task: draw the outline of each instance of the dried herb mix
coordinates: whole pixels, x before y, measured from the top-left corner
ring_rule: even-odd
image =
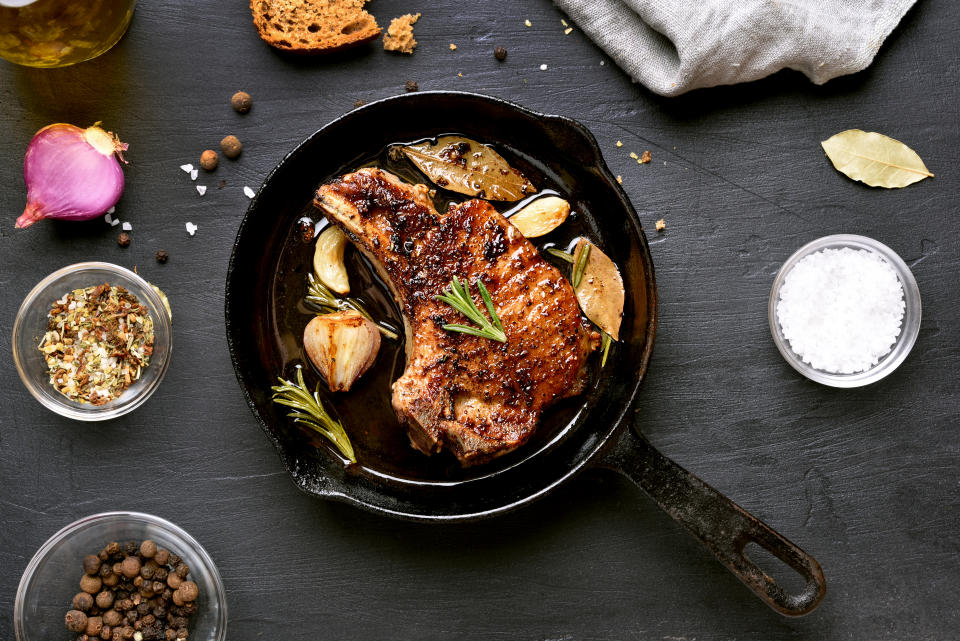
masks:
[[[154,343],[154,324],[147,307],[125,288],[103,284],[73,291],[53,303],[46,331],[37,348],[45,355],[52,386],[69,399],[81,403],[101,405],[115,400],[140,377],[144,368],[148,366]]]

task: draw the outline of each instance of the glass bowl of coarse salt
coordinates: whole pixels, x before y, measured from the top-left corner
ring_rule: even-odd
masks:
[[[907,265],[892,249],[874,239],[857,235],[838,234],[819,238],[800,248],[785,262],[773,282],[768,307],[770,330],[780,353],[791,366],[809,379],[829,386],[847,388],[863,386],[881,379],[897,368],[908,355],[918,336],[921,318],[921,300],[916,280]]]

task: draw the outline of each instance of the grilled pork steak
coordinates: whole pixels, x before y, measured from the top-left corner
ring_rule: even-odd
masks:
[[[446,215],[436,212],[425,185],[409,185],[381,169],[365,168],[337,179],[318,190],[315,203],[332,221],[342,227],[371,259],[391,286],[405,320],[407,368],[392,388],[392,404],[414,447],[428,455],[446,447],[465,465],[484,462],[517,448],[530,438],[544,409],[557,400],[582,393],[586,383],[586,360],[600,339],[581,316],[571,284],[489,203],[477,199],[451,206]],[[480,278],[488,289],[507,336],[506,343],[441,329],[447,323],[471,324],[457,310],[437,300],[454,276],[469,282],[478,308],[485,309],[474,283]]]

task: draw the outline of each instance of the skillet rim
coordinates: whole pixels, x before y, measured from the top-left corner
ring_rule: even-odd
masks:
[[[473,92],[436,90],[390,96],[349,111],[331,120],[298,143],[268,173],[248,205],[238,228],[231,252],[227,271],[224,304],[226,336],[232,364],[242,393],[260,428],[273,444],[296,487],[306,494],[355,506],[369,512],[416,522],[463,522],[474,521],[515,510],[544,496],[594,462],[624,426],[633,409],[652,354],[658,322],[658,294],[650,247],[638,215],[630,199],[605,162],[597,140],[587,128],[576,120],[562,115],[541,113],[505,99]],[[365,500],[351,484],[349,473],[339,480],[326,475],[311,482],[297,472],[295,459],[268,425],[251,395],[242,373],[231,315],[232,300],[231,289],[236,266],[238,246],[265,187],[298,154],[326,131],[354,118],[361,112],[396,102],[425,101],[436,97],[453,98],[484,103],[518,112],[525,117],[552,122],[573,131],[586,146],[592,157],[591,168],[597,170],[605,183],[611,188],[628,215],[630,230],[641,245],[648,314],[644,346],[629,393],[619,400],[619,408],[609,426],[591,429],[598,438],[587,451],[572,457],[571,464],[545,484],[519,497],[487,509],[442,514],[405,511]],[[403,485],[407,491],[416,491],[418,485],[433,488],[443,484],[416,481]],[[527,459],[517,463],[515,467],[521,468],[535,460]],[[494,477],[512,467],[492,473]]]

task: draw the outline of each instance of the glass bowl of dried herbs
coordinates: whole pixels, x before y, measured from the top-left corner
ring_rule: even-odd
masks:
[[[165,375],[172,353],[172,322],[169,307],[162,292],[130,270],[106,262],[84,262],[61,268],[45,278],[26,296],[15,319],[12,340],[14,362],[24,385],[42,405],[62,416],[81,421],[97,421],[118,417],[139,407],[153,394]]]
[[[107,625],[122,612],[125,616],[121,623],[112,623],[122,639],[154,639],[164,637],[163,630],[158,634],[156,625],[135,626],[137,622],[147,624],[146,614],[165,624],[159,628],[187,627],[187,641],[225,641],[227,629],[227,602],[223,581],[211,557],[195,538],[174,523],[154,515],[136,512],[118,511],[86,516],[66,526],[51,536],[29,561],[18,586],[13,607],[13,629],[15,641],[33,641],[70,640],[82,637],[66,627],[66,613],[80,608]],[[161,563],[154,563],[152,572],[163,570],[169,588],[169,575],[182,573],[185,581],[193,582],[195,593],[190,602],[190,612],[178,611],[169,602],[166,591],[142,594],[149,581],[128,586],[123,584],[132,573],[114,574],[119,581],[110,581],[111,571],[105,569],[116,559],[130,554],[131,547],[145,561],[136,577],[143,577],[145,568],[161,554],[165,557]],[[98,598],[105,596],[101,591],[114,594],[106,603],[79,605],[77,597],[83,592]],[[88,575],[87,562],[91,554],[105,560],[96,574]],[[146,610],[122,603],[123,598],[150,606]],[[154,553],[146,560],[143,544],[150,540]],[[188,621],[177,621],[169,617],[184,617]],[[107,557],[112,548],[120,553]],[[105,638],[118,638],[110,633]],[[140,615],[132,618],[130,612]]]

